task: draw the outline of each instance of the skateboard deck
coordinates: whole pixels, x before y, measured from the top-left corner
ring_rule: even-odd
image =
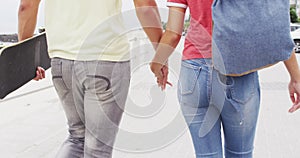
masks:
[[[50,64],[51,60],[49,57],[47,49],[46,35],[47,34],[43,33],[38,35],[18,43],[13,44],[4,48],[0,49],[0,99],[2,99],[10,93],[14,91],[33,79],[36,75],[36,71],[38,66],[42,66],[45,70],[50,68]]]

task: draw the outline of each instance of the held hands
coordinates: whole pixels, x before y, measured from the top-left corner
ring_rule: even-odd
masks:
[[[32,80],[38,81],[41,80],[45,78],[45,70],[41,67],[37,67],[36,73],[36,77]]]
[[[169,82],[168,81],[168,67],[169,66],[165,65],[155,62],[151,62],[150,64],[150,68],[151,70],[154,74],[157,79],[157,83],[159,87],[161,87],[162,90],[165,90],[167,84],[171,86],[173,85]]]

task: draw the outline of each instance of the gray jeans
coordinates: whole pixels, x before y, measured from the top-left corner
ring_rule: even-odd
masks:
[[[58,95],[60,99],[66,115],[68,123],[69,136],[60,149],[57,155],[58,158],[112,158],[112,151],[119,125],[123,112],[128,92],[130,77],[130,62],[124,62],[92,61],[75,61],[58,58],[53,58],[51,62],[52,68],[53,83]]]

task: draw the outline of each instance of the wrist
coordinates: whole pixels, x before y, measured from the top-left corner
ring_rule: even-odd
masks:
[[[169,59],[164,59],[166,58],[158,53],[156,53],[156,54],[152,60],[151,62],[154,63],[158,63],[162,65],[166,65],[168,60]]]
[[[300,83],[300,75],[299,70],[297,73],[291,74],[291,82],[296,83]]]

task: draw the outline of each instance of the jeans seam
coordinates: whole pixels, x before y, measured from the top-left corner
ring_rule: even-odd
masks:
[[[253,146],[249,151],[239,152],[234,151],[230,150],[227,148],[224,150],[231,152],[229,153],[238,154],[248,154],[252,152],[253,152]]]
[[[208,102],[210,103],[211,96],[212,90],[212,84],[211,86],[212,82],[212,71],[208,71],[207,77],[208,75],[207,80],[207,94]]]
[[[199,156],[210,156],[218,154],[218,152],[212,152],[212,153],[198,154],[196,155]]]

